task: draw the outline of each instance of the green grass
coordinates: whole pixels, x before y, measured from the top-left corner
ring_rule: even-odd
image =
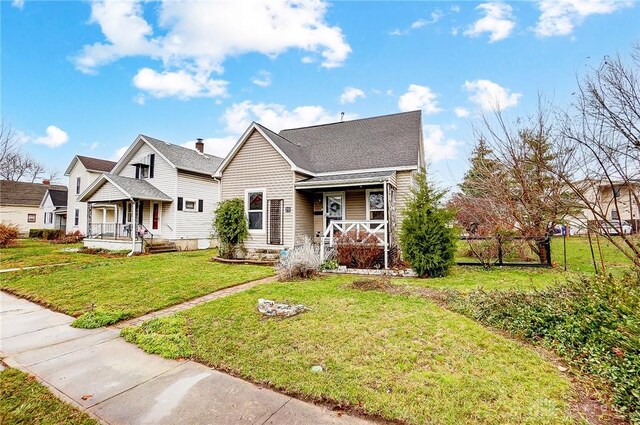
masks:
[[[531,349],[491,332],[474,321],[440,307],[426,299],[412,296],[396,296],[374,291],[363,292],[346,287],[355,278],[346,276],[332,276],[305,282],[272,283],[190,309],[173,317],[152,320],[139,327],[122,331],[128,340],[136,342],[144,349],[170,357],[190,356],[199,361],[258,383],[270,385],[287,393],[331,402],[370,414],[414,424],[429,423],[571,423],[567,414],[571,385],[556,368]],[[264,319],[255,311],[258,298],[305,304],[310,310],[289,319]],[[309,370],[313,365],[321,365],[325,370],[317,374]]]
[[[78,248],[82,247],[82,243],[70,244],[55,244],[48,241],[44,241],[35,239],[21,239],[16,246],[9,247],[0,249],[0,269],[4,269],[33,266],[57,264],[75,262],[86,263],[104,260],[104,258],[96,255],[83,254],[75,252],[66,252],[63,250]]]
[[[274,270],[270,267],[216,263],[208,261],[213,254],[213,250],[184,252],[109,259],[102,262],[46,268],[16,273],[0,274],[0,288],[74,316],[95,310],[121,314],[127,317],[135,317],[231,286],[272,275]]]
[[[0,373],[0,421],[1,425],[25,424],[35,425],[42,424],[93,425],[99,424],[85,413],[58,399],[32,377],[16,369],[8,368]]]

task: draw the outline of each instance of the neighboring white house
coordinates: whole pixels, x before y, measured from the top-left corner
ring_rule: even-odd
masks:
[[[66,230],[67,202],[68,191],[66,187],[63,189],[58,189],[48,188],[42,200],[40,205],[43,223],[42,228],[53,229],[57,229]]]
[[[132,249],[138,252],[144,250],[144,244],[162,242],[174,244],[179,249],[198,249],[210,247],[213,212],[218,202],[219,184],[213,175],[223,159],[202,153],[204,145],[200,140],[196,145],[196,151],[140,134],[109,173],[102,174],[81,193],[78,200],[87,204],[85,246],[110,249]]]
[[[66,228],[67,232],[79,231],[83,234],[86,234],[87,224],[87,203],[78,201],[78,196],[102,174],[111,171],[116,164],[115,162],[86,156],[76,155],[72,160],[65,172],[65,176],[69,177],[67,200],[67,213]]]
[[[48,189],[64,191],[67,187],[58,185],[52,185],[46,180],[41,183],[34,183],[15,181],[0,180],[0,222],[4,224],[10,224],[18,226],[20,233],[27,234],[31,228],[44,228],[44,216],[40,206]]]

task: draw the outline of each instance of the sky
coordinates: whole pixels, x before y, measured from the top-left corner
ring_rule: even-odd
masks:
[[[510,119],[534,112],[539,93],[561,106],[569,104],[578,78],[609,55],[629,56],[633,43],[640,41],[640,3],[630,0],[550,0],[510,2],[431,1],[399,2],[274,0],[270,1],[60,1],[0,0],[0,106],[3,123],[12,127],[24,150],[61,176],[75,154],[116,160],[140,133],[192,148],[196,138],[205,138],[205,152],[224,157],[252,120],[275,130],[339,121],[343,111],[345,120],[422,109],[426,153],[431,175],[444,187],[453,188],[464,176],[482,114],[498,108]]]

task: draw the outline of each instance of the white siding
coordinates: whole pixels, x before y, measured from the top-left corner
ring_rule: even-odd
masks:
[[[107,181],[102,184],[102,185],[91,197],[91,202],[106,202],[110,201],[119,200],[126,198],[126,195],[112,184],[111,182]]]
[[[407,201],[411,195],[411,190],[414,185],[414,171],[397,171],[397,176],[396,208],[397,214],[398,232],[400,231],[401,225],[404,217],[403,212],[406,206]]]
[[[176,211],[176,231],[177,239],[183,238],[187,238],[191,239],[196,238],[201,239],[210,238],[212,230],[213,212],[216,208],[218,196],[218,183],[211,177],[198,175],[182,172],[178,172],[178,189],[177,196],[186,199],[196,200],[196,211]],[[203,199],[203,212],[198,212],[197,208],[199,199]]]
[[[55,207],[50,196],[47,194],[41,209],[40,212],[41,216],[40,218],[42,222],[42,228],[53,229],[55,228],[55,213],[54,215]],[[45,223],[45,215],[48,213],[52,213],[52,218],[51,223]]]
[[[87,203],[78,201],[78,195],[76,192],[76,181],[77,177],[81,178],[80,194],[97,179],[101,174],[87,171],[83,164],[78,160],[70,173],[69,177],[67,201],[67,215],[66,228],[67,232],[73,232],[79,230],[82,234],[86,234],[87,230]],[[74,217],[75,209],[79,209],[79,223],[76,227]]]
[[[17,225],[21,233],[28,233],[29,230],[33,228],[43,228],[43,222],[41,210],[38,206],[0,206],[0,223],[7,224]],[[28,214],[35,214],[36,218],[35,223],[28,223]]]
[[[245,189],[266,188],[266,199],[284,199],[284,208],[293,208],[290,213],[284,213],[284,246],[292,247],[294,242],[293,226],[294,216],[293,209],[294,205],[294,175],[289,164],[263,137],[260,133],[254,130],[222,173],[222,200],[245,197]],[[277,249],[281,246],[267,244],[267,236],[265,231],[261,233],[253,233],[245,243],[246,249]]]

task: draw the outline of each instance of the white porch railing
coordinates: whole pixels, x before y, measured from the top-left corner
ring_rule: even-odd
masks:
[[[387,226],[387,222],[383,220],[355,221],[349,221],[342,220],[338,221],[331,221],[329,225],[325,230],[321,239],[320,250],[320,255],[324,262],[325,258],[326,247],[333,248],[335,244],[336,234],[342,234],[355,233],[357,241],[362,242],[375,241],[377,245],[384,247],[384,255],[385,269],[388,269],[388,251],[389,247]]]

